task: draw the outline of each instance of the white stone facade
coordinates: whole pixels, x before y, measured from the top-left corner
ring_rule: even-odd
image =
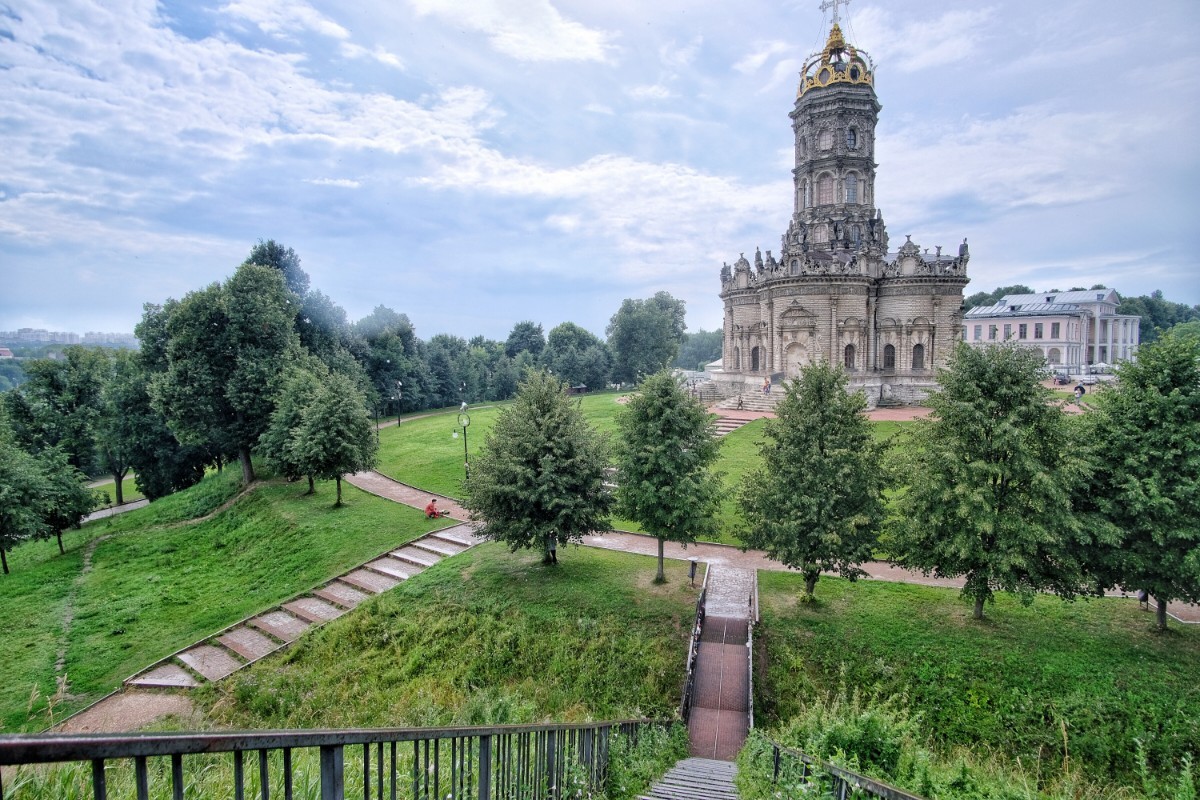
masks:
[[[1140,342],[1140,316],[1117,314],[1120,299],[1116,291],[1109,289],[1004,296],[995,305],[970,309],[964,317],[962,339],[972,346],[985,346],[1005,341],[1012,341],[1039,349],[1050,367],[1082,372],[1085,367],[1134,359]]]

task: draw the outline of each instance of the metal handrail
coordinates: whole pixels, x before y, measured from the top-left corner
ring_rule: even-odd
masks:
[[[680,707],[680,717],[685,724],[689,721],[695,686],[695,671],[698,654],[698,648],[706,612],[707,587],[710,570],[706,564],[702,588],[696,604],[696,612],[688,652],[686,672]]]
[[[235,731],[214,733],[64,734],[0,735],[0,767],[65,762],[91,762],[93,799],[107,799],[106,761],[133,759],[138,798],[148,796],[147,758],[169,757],[174,798],[183,798],[183,757],[202,754],[233,753],[234,797],[245,797],[245,753],[257,754],[261,796],[268,797],[268,755],[274,751],[282,752],[284,768],[278,795],[292,797],[292,750],[319,750],[321,800],[341,800],[345,795],[345,748],[362,746],[363,797],[371,797],[374,784],[381,799],[389,783],[394,798],[400,773],[412,778],[412,798],[479,798],[525,796],[526,792],[549,798],[564,796],[568,774],[582,775],[593,789],[605,786],[610,742],[614,732],[636,739],[645,726],[669,726],[669,721],[639,719],[590,723],[387,729]],[[411,755],[398,752],[398,744],[411,744]],[[4,785],[0,782],[0,800],[4,798]]]
[[[833,795],[836,800],[846,800],[851,789],[886,800],[925,800],[921,796],[913,794],[883,782],[808,755],[799,750],[782,745],[764,736],[772,746],[773,754],[773,783],[778,782],[781,769],[782,757],[786,755],[798,760],[802,763],[801,774],[802,778],[809,778],[810,768],[814,768],[829,776],[832,784]]]

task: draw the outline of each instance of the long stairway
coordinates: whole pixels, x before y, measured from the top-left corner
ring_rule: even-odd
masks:
[[[639,800],[738,800],[734,782],[736,767],[732,762],[693,757],[679,761],[647,794],[639,796]]]

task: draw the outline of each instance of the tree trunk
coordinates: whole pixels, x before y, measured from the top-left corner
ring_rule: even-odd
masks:
[[[1160,598],[1156,598],[1157,611],[1156,615],[1157,627],[1159,631],[1166,631],[1167,627],[1167,600]]]
[[[665,583],[664,564],[664,538],[660,536],[661,537],[657,537],[658,551],[658,557],[657,574],[655,580],[656,583]]]
[[[984,602],[985,598],[981,595],[979,595],[974,598],[974,607],[973,618],[976,620],[982,620],[984,617]]]
[[[245,447],[241,447],[238,451],[239,460],[242,470],[244,485],[248,486],[254,481],[255,477],[251,460],[249,449]]]
[[[9,574],[9,568],[4,547],[0,547],[0,566],[2,564],[3,574]]]
[[[123,494],[123,479],[128,470],[122,470],[112,472],[115,483],[115,501],[117,506],[124,505]]]
[[[805,592],[808,600],[815,600],[815,587],[819,578],[819,572],[817,571],[805,572]]]
[[[315,488],[314,479],[311,474],[307,476],[308,480],[308,490],[307,494],[311,495],[315,493]]]
[[[337,497],[335,507],[340,507],[342,504],[342,490],[341,477],[339,474],[335,479],[336,485],[336,489]]]
[[[65,555],[65,550],[63,545],[62,536],[62,530],[56,531],[56,535],[59,551],[60,549],[60,554]]]

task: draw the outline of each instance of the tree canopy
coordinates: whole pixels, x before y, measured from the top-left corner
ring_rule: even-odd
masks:
[[[514,358],[521,352],[528,351],[535,357],[541,354],[546,344],[546,340],[541,325],[527,320],[515,324],[507,339],[505,346],[505,354],[510,358]]]
[[[842,368],[819,363],[803,368],[797,379],[786,384],[786,393],[776,408],[776,419],[767,419],[761,447],[762,466],[746,475],[737,498],[744,515],[742,541],[749,547],[764,549],[770,557],[805,574],[806,594],[811,598],[821,571],[833,571],[852,580],[864,574],[857,565],[872,558],[885,508],[883,494],[887,481],[883,461],[886,445],[875,442],[872,423],[861,413],[867,405],[861,392],[847,393],[847,376]]]
[[[1098,393],[1092,411],[1083,417],[1081,441],[1091,445],[1091,480],[1079,490],[1083,502],[1095,507],[1101,524],[1110,525],[1111,545],[1094,553],[1109,582],[1148,592],[1157,602],[1158,626],[1167,627],[1166,604],[1174,600],[1200,603],[1200,339],[1172,331],[1158,341],[1140,348],[1137,360],[1118,365],[1116,383]]]
[[[886,547],[900,564],[942,577],[965,577],[964,595],[974,601],[974,618],[982,618],[985,601],[991,601],[995,590],[1015,592],[1028,602],[1036,591],[1050,590],[1069,598],[1084,589],[1084,558],[1090,541],[1071,507],[1070,493],[1080,474],[1063,412],[1050,402],[1050,391],[1041,385],[1044,367],[1039,351],[1010,344],[976,349],[961,343],[939,375],[940,389],[929,397],[932,419],[918,421],[904,446],[897,449],[899,476],[909,484],[896,499]]]
[[[513,551],[523,548],[542,550],[547,561],[556,542],[579,542],[588,532],[607,529],[612,497],[604,485],[609,452],[606,440],[587,424],[577,403],[565,394],[565,384],[544,372],[532,371],[524,378],[512,403],[501,410],[480,454],[472,462],[470,476],[466,481],[464,506],[481,526],[481,536],[506,543]]]
[[[647,299],[625,299],[607,327],[606,332],[613,359],[613,380],[620,382],[636,382],[667,367],[676,356],[686,331],[684,301],[674,298],[664,290]]]
[[[715,529],[714,515],[722,492],[720,476],[711,470],[719,452],[720,440],[715,437],[714,423],[706,409],[689,395],[671,373],[662,370],[646,379],[617,416],[620,433],[616,448],[618,513],[641,524],[646,531],[658,539],[658,581],[664,580],[663,562],[664,540],[686,544]]]

